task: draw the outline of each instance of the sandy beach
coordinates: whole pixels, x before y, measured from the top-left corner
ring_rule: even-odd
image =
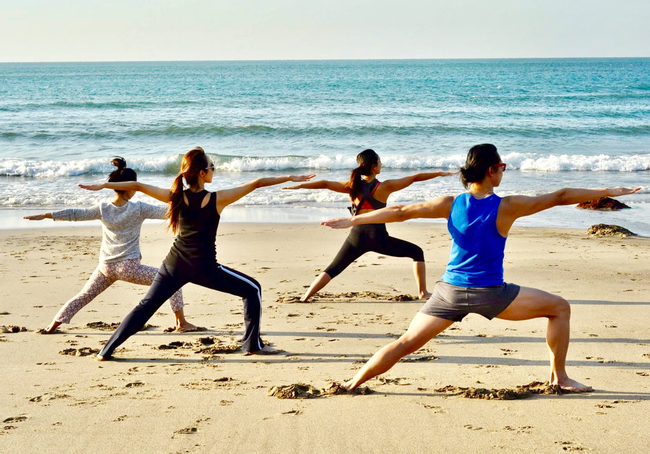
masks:
[[[119,281],[79,313],[59,334],[44,336],[34,332],[48,324],[61,305],[79,291],[97,264],[101,234],[100,227],[16,230],[0,230],[0,325],[25,327],[27,331],[0,334],[2,366],[0,393],[0,451],[86,453],[337,453],[420,452],[555,453],[577,451],[600,453],[645,452],[650,441],[647,429],[650,411],[650,241],[646,238],[595,238],[575,230],[513,228],[506,249],[505,280],[563,295],[572,304],[572,338],[567,365],[569,376],[596,388],[592,394],[538,395],[516,400],[472,399],[441,389],[450,386],[509,390],[549,378],[545,319],[522,322],[489,321],[472,314],[380,377],[367,382],[371,395],[328,395],[307,399],[281,399],[268,395],[272,387],[303,383],[321,389],[351,377],[377,349],[404,332],[423,301],[400,301],[400,295],[414,295],[415,287],[410,260],[367,254],[338,277],[311,304],[291,303],[330,262],[348,233],[311,224],[225,224],[219,227],[218,261],[255,277],[264,286],[262,338],[288,353],[260,358],[226,350],[237,343],[243,324],[241,302],[235,297],[190,285],[184,288],[187,319],[208,329],[199,333],[165,333],[174,321],[167,304],[150,320],[152,327],[131,338],[115,353],[116,361],[101,363],[89,356],[75,356],[76,350],[100,348],[112,331],[88,327],[88,323],[119,323],[148,289]],[[389,233],[424,247],[430,291],[442,273],[449,255],[450,239],[443,224],[411,223],[389,226]],[[144,225],[141,240],[143,263],[158,267],[174,240],[162,225]]]

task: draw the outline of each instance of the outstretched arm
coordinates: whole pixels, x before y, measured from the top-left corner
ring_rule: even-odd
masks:
[[[454,198],[453,196],[442,196],[430,201],[408,205],[397,206],[393,206],[369,212],[354,217],[335,219],[323,222],[321,224],[337,229],[347,228],[355,225],[388,223],[393,222],[402,222],[410,219],[421,218],[447,218],[449,214]]]
[[[407,187],[416,182],[426,181],[435,178],[439,177],[456,175],[459,172],[428,172],[424,173],[419,173],[409,176],[397,179],[393,179],[384,181],[382,185],[387,191],[392,192],[398,191],[403,189]]]
[[[318,180],[311,182],[299,184],[281,188],[284,190],[301,189],[325,189],[337,192],[349,194],[348,182],[342,182],[323,180]]]
[[[563,205],[570,205],[590,201],[597,198],[604,197],[613,197],[633,194],[640,190],[640,188],[627,188],[620,187],[616,188],[591,189],[571,188],[566,188],[550,193],[544,194],[537,196],[508,196],[503,198],[499,211],[497,222],[497,228],[502,235],[506,235],[515,220],[521,217],[528,216],[553,207]]]
[[[290,181],[297,182],[307,181],[315,176],[313,173],[309,175],[290,175],[278,177],[274,177],[260,178],[243,184],[237,187],[229,189],[217,191],[217,210],[220,214],[224,208],[259,188],[280,184]]]
[[[130,181],[128,182],[108,182],[84,185],[86,184],[79,184],[78,186],[83,189],[94,191],[105,189],[110,189],[124,191],[128,191],[133,190],[141,192],[160,201],[167,203],[171,202],[171,194],[170,190],[139,182]]]
[[[71,208],[58,211],[29,216],[25,216],[24,219],[31,220],[53,219],[55,221],[83,221],[100,220],[102,217],[99,205],[87,208]]]

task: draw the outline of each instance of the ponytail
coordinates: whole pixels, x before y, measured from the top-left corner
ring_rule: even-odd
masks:
[[[367,176],[372,174],[372,167],[379,163],[379,156],[373,149],[366,149],[357,155],[357,161],[358,167],[352,171],[348,185],[350,189],[350,196],[352,200],[356,199],[361,193],[361,176],[363,175]]]
[[[354,200],[361,192],[361,166],[352,170],[349,182],[348,184],[350,189],[350,197]]]
[[[183,179],[190,186],[194,185],[198,182],[199,172],[207,168],[209,160],[202,147],[195,147],[184,155],[182,160],[180,169],[170,189],[171,195],[170,205],[165,217],[169,222],[168,230],[171,230],[175,235],[179,231],[181,204],[182,206],[184,186]]]
[[[174,180],[170,189],[171,194],[171,198],[168,210],[165,216],[165,219],[169,220],[168,230],[171,230],[172,233],[177,234],[179,229],[179,219],[184,187],[183,182],[183,175],[179,174]]]

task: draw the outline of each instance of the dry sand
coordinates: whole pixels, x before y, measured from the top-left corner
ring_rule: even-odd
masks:
[[[399,295],[415,293],[410,261],[368,254],[328,285],[325,295],[308,304],[282,303],[301,293],[334,256],[347,233],[315,225],[224,224],[219,230],[218,260],[258,279],[263,284],[263,338],[289,353],[281,356],[247,357],[238,352],[198,351],[235,344],[242,327],[241,301],[234,297],[189,285],[184,289],[188,319],[209,329],[202,333],[164,333],[174,323],[167,304],[149,321],[155,326],[129,339],[115,354],[118,361],[99,363],[90,356],[62,355],[65,349],[99,349],[111,332],[85,327],[92,322],[118,323],[145,293],[146,288],[119,281],[79,313],[61,334],[45,336],[33,332],[47,325],[60,306],[80,289],[96,265],[100,239],[100,228],[40,229],[0,232],[0,325],[24,326],[28,331],[0,334],[0,420],[0,452],[272,453],[389,452],[517,452],[556,453],[569,451],[608,452],[648,452],[650,409],[650,240],[642,238],[590,238],[578,231],[539,229],[513,229],[506,251],[506,281],[559,293],[572,303],[572,340],[567,364],[570,376],[593,386],[597,391],[584,395],[537,395],[521,400],[464,399],[454,387],[511,388],[547,379],[546,321],[508,322],[469,316],[380,378],[367,382],[372,394],[351,396],[322,393],[313,398],[281,399],[268,395],[271,388],[301,383],[316,392],[352,376],[371,354],[404,331],[423,302],[390,300]],[[388,226],[393,235],[415,242],[425,249],[430,290],[446,264],[450,242],[442,224],[411,223]],[[161,226],[147,225],[142,236],[143,264],[159,265],[173,241]],[[370,291],[376,294],[343,295],[352,291]]]

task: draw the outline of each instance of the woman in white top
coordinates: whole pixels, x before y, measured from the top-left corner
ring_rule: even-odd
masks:
[[[140,264],[141,255],[139,245],[140,230],[144,219],[164,219],[167,211],[167,206],[160,207],[142,202],[130,202],[136,191],[117,191],[113,202],[103,202],[93,207],[85,209],[70,209],[23,217],[28,220],[52,219],[56,221],[76,221],[101,220],[103,233],[98,266],[81,291],[60,309],[48,327],[38,332],[45,334],[54,333],[62,323],[69,323],[73,316],[97,296],[118,280],[150,286],[157,272],[157,268]],[[170,306],[174,314],[178,331],[189,331],[199,329],[186,320],[183,312],[184,303],[180,289],[170,297]],[[126,167],[126,161],[120,157],[116,157],[110,162],[118,168],[109,175],[108,182],[137,181],[137,175],[134,170]]]

